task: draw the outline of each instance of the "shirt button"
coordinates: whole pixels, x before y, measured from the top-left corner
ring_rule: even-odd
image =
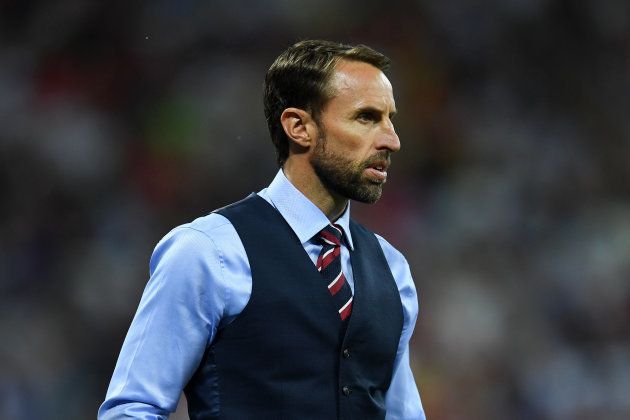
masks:
[[[344,349],[342,354],[345,359],[347,359],[351,356],[350,355],[349,349]]]
[[[349,396],[352,392],[352,389],[350,387],[346,386],[345,385],[342,389],[342,391],[345,396]]]

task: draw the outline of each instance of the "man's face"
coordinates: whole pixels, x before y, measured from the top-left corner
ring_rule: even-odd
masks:
[[[341,60],[337,65],[329,85],[334,95],[325,105],[320,116],[319,132],[320,137],[310,159],[310,163],[323,184],[332,194],[366,203],[374,203],[380,198],[387,174],[391,153],[400,150],[400,143],[391,121],[392,117],[396,112],[391,83],[381,71],[372,65],[357,61]]]

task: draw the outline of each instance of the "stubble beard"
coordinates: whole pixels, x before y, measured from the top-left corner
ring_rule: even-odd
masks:
[[[316,174],[326,188],[346,198],[364,203],[372,204],[379,200],[382,194],[384,182],[372,181],[364,177],[364,172],[374,161],[383,160],[389,160],[389,152],[385,151],[379,152],[362,162],[357,163],[339,154],[326,150],[326,138],[324,133],[318,140],[315,148],[315,152],[311,158],[311,164]]]

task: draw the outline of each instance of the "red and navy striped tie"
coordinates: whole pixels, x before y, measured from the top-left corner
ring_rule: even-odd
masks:
[[[335,305],[338,310],[341,319],[344,321],[349,317],[352,309],[352,302],[353,298],[351,289],[342,271],[341,266],[340,248],[342,233],[342,229],[337,225],[330,224],[320,231],[318,237],[323,246],[317,261],[317,268],[321,273],[325,281],[329,291],[333,298]]]

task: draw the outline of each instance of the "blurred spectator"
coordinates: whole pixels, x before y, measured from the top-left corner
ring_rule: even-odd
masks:
[[[387,213],[392,223],[371,223],[408,255],[420,295],[421,313],[412,350],[412,362],[429,419],[621,419],[630,417],[630,211],[630,120],[625,116],[630,107],[630,5],[627,1],[509,0],[380,3],[376,2],[242,2],[233,7],[205,1],[155,2],[2,2],[0,11],[0,257],[0,419],[92,419],[104,395],[121,344],[147,278],[148,258],[157,240],[172,227],[261,188],[275,172],[273,150],[266,131],[261,102],[262,78],[275,53],[300,38],[316,37],[370,44],[392,57],[399,112],[396,122],[405,153],[394,156],[390,184],[380,204],[370,207],[355,205],[355,215],[370,222]]]

